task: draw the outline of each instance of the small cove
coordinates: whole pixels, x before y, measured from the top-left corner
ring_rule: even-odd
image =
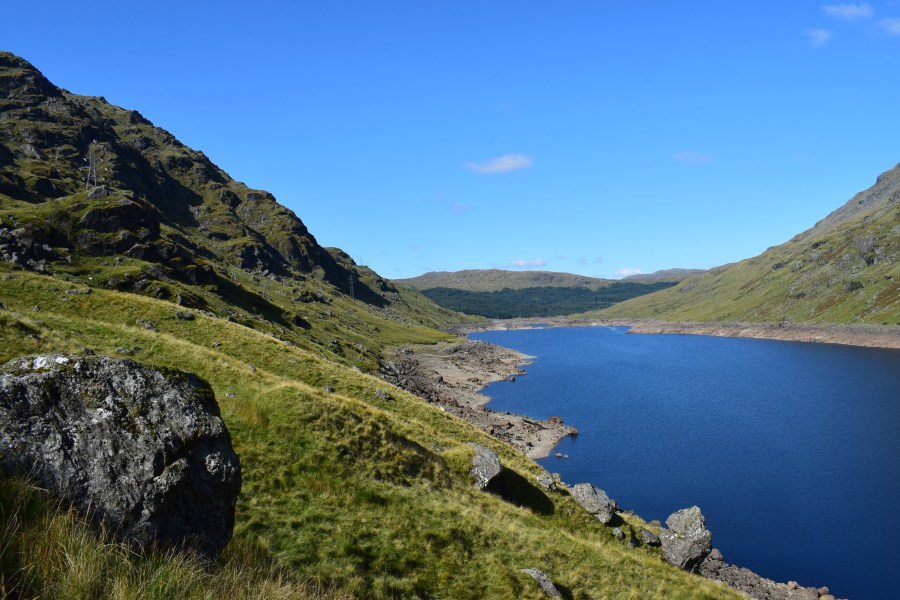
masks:
[[[558,328],[482,332],[471,336],[536,356],[525,378],[489,385],[490,408],[544,418],[556,414],[579,429],[581,436],[565,439],[556,450],[570,455],[569,459],[548,458],[538,461],[570,483],[591,481],[604,489],[622,505],[648,519],[664,520],[674,510],[696,504],[703,510],[716,545],[729,561],[778,581],[797,580],[803,585],[828,585],[839,598],[883,598],[895,593],[891,575],[900,558],[899,546],[888,539],[900,513],[900,351],[793,342],[673,335],[625,335],[625,328]]]

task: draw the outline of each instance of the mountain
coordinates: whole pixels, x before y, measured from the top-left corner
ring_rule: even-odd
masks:
[[[537,287],[579,287],[593,290],[613,284],[613,280],[589,277],[559,272],[537,271],[514,271],[495,269],[475,269],[450,272],[429,272],[413,278],[395,279],[394,283],[418,290],[438,288],[449,288],[477,292],[488,292],[509,289],[516,290]]]
[[[489,270],[467,270],[455,272],[431,272],[415,278],[396,280],[397,285],[412,287],[443,308],[469,315],[498,319],[560,316],[600,309],[628,299],[672,286],[674,281],[655,280],[635,282],[600,279],[565,273],[537,271],[509,271],[493,269]]]
[[[414,293],[401,291],[369,269],[360,268],[341,250],[322,248],[300,219],[266,191],[248,188],[214,165],[203,153],[189,148],[136,112],[111,105],[102,98],[79,96],[57,88],[27,61],[8,53],[0,53],[0,229],[5,229],[2,257],[8,264],[74,281],[93,281],[93,285],[171,300],[187,308],[200,309],[284,336],[293,336],[295,343],[323,348],[337,359],[377,368],[378,341],[370,328],[405,329],[410,325],[441,326],[454,317]],[[359,320],[372,323],[367,331],[347,324]],[[336,336],[347,341],[345,349],[332,342]]]
[[[668,565],[654,546],[631,547],[627,540],[658,528],[625,511],[615,516],[625,540],[578,505],[565,488],[538,487],[549,476],[525,455],[454,415],[377,377],[388,348],[417,343],[432,345],[452,338],[436,328],[462,318],[358,265],[339,249],[321,247],[299,219],[264,191],[249,189],[133,111],[58,89],[22,58],[0,54],[0,364],[25,355],[120,355],[167,372],[178,368],[208,382],[241,464],[242,485],[236,508],[234,534],[221,559],[211,564],[174,550],[131,551],[28,481],[0,475],[0,584],[4,597],[231,598],[538,598],[539,586],[523,569],[542,568],[568,597],[739,597],[726,588]],[[472,484],[475,443],[495,451],[504,470],[497,487],[483,491]]]
[[[673,288],[622,303],[591,315],[602,317],[633,317],[680,321],[717,321],[899,324],[900,317],[900,169],[899,165],[879,176],[872,187],[860,193],[809,229],[755,257],[689,277]]]

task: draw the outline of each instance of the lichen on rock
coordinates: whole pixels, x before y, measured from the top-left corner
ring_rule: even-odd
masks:
[[[241,482],[240,465],[209,385],[193,375],[171,371],[167,375],[129,360],[100,356],[51,355],[16,359],[0,367],[0,474],[28,476],[115,532],[122,539],[142,545],[155,543],[171,547],[190,547],[209,557],[219,554],[232,536],[235,505]]]

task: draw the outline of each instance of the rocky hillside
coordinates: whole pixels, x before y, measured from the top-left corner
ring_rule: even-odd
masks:
[[[24,59],[0,51],[0,257],[7,264],[74,282],[146,295],[206,311],[281,335],[295,334],[297,343],[315,344],[341,359],[376,367],[378,351],[373,328],[406,328],[412,325],[441,325],[454,316],[413,293],[401,291],[369,269],[359,268],[345,252],[320,246],[301,220],[266,191],[250,189],[218,168],[201,152],[186,147],[167,131],[154,126],[136,111],[119,108],[98,97],[79,96],[56,87]]]
[[[859,194],[811,228],[783,244],[769,249],[758,256],[687,278],[676,287],[622,303],[593,315],[601,317],[633,317],[685,321],[717,321],[899,324],[900,318],[900,169],[900,164],[877,178],[875,185]]]

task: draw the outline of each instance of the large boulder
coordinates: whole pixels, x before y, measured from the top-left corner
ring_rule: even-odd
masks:
[[[610,499],[605,491],[589,483],[580,483],[572,486],[571,493],[573,499],[587,511],[593,515],[604,524],[608,524],[612,519],[617,509],[615,501]]]
[[[241,482],[239,462],[209,385],[194,376],[177,371],[165,374],[129,360],[98,356],[51,356],[16,359],[0,367],[0,473],[31,477],[90,516],[104,523],[123,539],[142,545],[157,543],[165,546],[190,547],[209,557],[220,553],[232,535],[235,505]]]
[[[502,467],[498,455],[492,450],[479,444],[474,444],[475,456],[473,459],[470,473],[474,479],[474,484],[477,489],[484,490],[493,479],[502,472]]]
[[[689,508],[680,510],[670,515],[666,522],[668,529],[663,529],[659,537],[661,542],[664,558],[671,564],[688,571],[693,571],[710,554],[712,533],[705,527],[705,520],[699,508],[694,506]]]

